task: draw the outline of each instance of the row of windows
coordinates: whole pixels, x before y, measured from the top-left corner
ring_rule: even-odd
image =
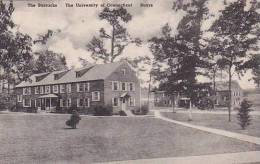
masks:
[[[28,101],[32,101],[28,98],[25,98],[23,99],[22,95],[17,95],[17,101],[19,102],[23,102],[23,106],[25,107],[29,107],[30,105],[28,104],[32,103]],[[99,91],[95,91],[91,93],[91,99],[93,101],[100,101],[100,93]],[[67,99],[67,103],[66,100],[62,99],[61,98],[60,105],[61,107],[70,106],[71,102],[71,99]],[[90,99],[88,98],[86,99],[88,99],[86,103],[86,100],[82,100],[84,101],[83,104],[88,104],[84,106],[89,106],[89,103]],[[79,99],[77,100],[77,104],[82,104],[81,102],[83,101]]]
[[[235,92],[234,90],[233,95],[234,96],[241,96],[241,93],[239,92]]]
[[[135,91],[135,83],[131,82],[125,82],[113,81],[112,84],[112,90],[115,91]]]
[[[114,97],[116,98],[112,98],[112,104],[114,107],[118,107],[120,103],[120,98]],[[128,100],[128,106],[135,106],[135,98],[130,97]]]
[[[68,92],[66,93],[71,93],[71,84],[61,84],[59,85],[53,85],[52,88],[53,93],[63,93]],[[35,94],[47,94],[51,93],[51,86],[39,86],[41,87],[35,86],[37,87],[34,87]],[[77,92],[83,92],[90,91],[90,84],[88,83],[78,83],[77,86]],[[23,95],[31,95],[31,87],[26,87],[28,88],[23,88]]]

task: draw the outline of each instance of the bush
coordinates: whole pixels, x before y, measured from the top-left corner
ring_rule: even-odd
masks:
[[[149,110],[148,105],[142,105],[140,109],[139,107],[139,109],[135,111],[136,110],[132,110],[132,113],[136,115],[144,115],[148,114]]]
[[[94,107],[94,114],[93,112],[94,116],[111,116],[113,112],[113,107],[111,106],[98,106]]]
[[[127,116],[127,115],[124,111],[120,110],[119,113],[120,116]]]
[[[243,130],[248,126],[252,123],[250,123],[251,121],[250,117],[249,112],[252,111],[250,108],[252,105],[248,100],[244,99],[241,104],[240,107],[239,109],[238,107],[238,115],[237,117],[239,122],[238,122],[239,124]]]
[[[72,114],[69,120],[66,121],[66,125],[72,127],[70,128],[76,129],[76,125],[78,124],[81,119],[81,117],[80,117],[78,112],[75,110],[74,111],[73,109]]]

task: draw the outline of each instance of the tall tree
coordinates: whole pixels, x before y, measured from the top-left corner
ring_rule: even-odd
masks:
[[[34,53],[36,58],[33,64],[33,73],[39,73],[50,72],[55,71],[66,70],[68,69],[67,65],[66,58],[63,54],[54,52],[48,49],[48,45],[46,48],[46,44],[47,45],[49,40],[56,34],[62,31],[60,30],[52,30],[48,29],[46,33],[43,34],[39,34],[37,39],[33,40],[34,44],[38,44],[43,47],[43,49]]]
[[[228,108],[229,114],[229,121],[231,121],[231,106],[232,108],[231,100],[232,96],[231,89],[231,83],[234,72],[239,75],[243,75],[244,64],[249,60],[250,56],[249,51],[258,50],[257,43],[259,38],[260,16],[257,10],[260,7],[258,2],[256,0],[252,0],[250,6],[248,6],[247,0],[238,0],[231,3],[222,10],[220,16],[213,24],[210,29],[212,31],[215,33],[215,51],[220,55],[222,60],[222,64],[226,66],[228,74],[229,102]]]
[[[36,73],[53,72],[54,71],[66,70],[68,69],[65,56],[64,56],[61,54],[56,53],[52,51],[46,50],[44,51],[36,52],[36,54],[38,57],[35,62],[34,67],[34,68],[33,72]]]
[[[162,36],[159,38],[155,37],[150,40],[151,44],[151,50],[154,55],[155,59],[158,63],[158,67],[155,67],[153,71],[157,79],[161,82],[161,86],[165,88],[169,92],[182,92],[190,98],[192,102],[195,102],[198,88],[203,87],[200,85],[198,85],[196,78],[199,75],[205,75],[204,69],[209,67],[208,58],[207,52],[205,50],[205,46],[203,43],[203,32],[201,28],[202,22],[206,19],[208,14],[208,10],[206,6],[207,0],[191,0],[186,3],[181,0],[174,2],[174,7],[173,7],[176,11],[181,10],[185,11],[187,13],[182,19],[179,23],[177,29],[178,34],[175,36],[171,36],[171,29],[168,24],[162,28]]]
[[[253,68],[252,71],[253,77],[252,79],[256,85],[257,88],[260,88],[260,54],[257,54],[253,56],[252,61],[254,61],[254,63],[255,63]]]
[[[132,18],[131,14],[127,12],[127,10],[121,7],[122,8],[109,9],[111,8],[104,8],[102,12],[99,15],[99,19],[107,21],[111,27],[111,32],[107,32],[103,27],[99,31],[99,36],[94,36],[91,41],[87,44],[87,50],[91,52],[93,54],[91,55],[94,60],[100,60],[105,63],[112,62],[114,62],[117,57],[121,55],[124,50],[129,44],[134,43],[137,45],[141,45],[141,40],[137,38],[133,39],[128,33],[126,28],[122,25],[125,23],[128,23]],[[109,47],[111,48],[106,48],[107,46],[106,42],[109,42],[110,46]]]

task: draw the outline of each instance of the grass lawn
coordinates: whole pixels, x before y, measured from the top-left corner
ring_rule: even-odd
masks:
[[[228,111],[227,114],[202,114],[194,113],[192,114],[193,120],[194,121],[188,121],[188,113],[173,113],[167,112],[169,113],[164,112],[163,115],[169,118],[179,121],[188,122],[192,124],[221,129],[234,132],[241,133],[253,136],[260,137],[260,116],[252,116],[252,124],[245,130],[241,130],[241,128],[239,124],[238,125],[237,115],[232,115],[231,120],[231,122],[228,122]]]
[[[221,136],[212,134],[166,122],[155,118],[150,118],[104,117],[100,118],[88,117],[83,117],[77,129],[67,129],[64,124],[69,115],[41,115],[33,114],[29,115],[15,114],[0,114],[0,163],[27,163],[86,163],[107,161],[165,157],[187,156],[196,155],[222,153],[260,150],[260,146]]]

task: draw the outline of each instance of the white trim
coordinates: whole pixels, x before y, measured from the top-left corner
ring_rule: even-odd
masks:
[[[115,91],[120,91],[120,82],[118,81],[112,81],[112,90]],[[117,85],[117,90],[114,89],[115,82]]]
[[[85,98],[84,101],[86,107],[90,107],[90,98],[89,98]],[[87,106],[86,103],[86,99],[87,99]]]
[[[50,86],[45,86],[45,92],[46,94],[51,93],[51,89]],[[48,89],[47,90],[47,88],[48,88]]]
[[[77,92],[84,92],[85,88],[85,83],[77,83]],[[83,89],[84,90],[80,91],[80,86],[83,85]]]
[[[92,97],[92,101],[100,101],[100,91],[93,91],[91,95],[92,95],[91,99]],[[95,93],[97,93],[97,100],[95,97]],[[95,98],[95,99],[94,100],[94,98]]]
[[[25,99],[23,99],[23,107],[31,107],[31,99],[29,99],[30,102],[29,103],[30,105],[29,106],[25,105]]]
[[[17,95],[17,102],[22,102],[22,100],[23,102],[22,95]]]
[[[40,86],[40,94],[44,94],[44,86]]]
[[[59,85],[60,93],[65,93],[66,92],[66,88],[65,84],[61,84]]]
[[[88,82],[84,84],[84,91],[87,92],[85,91],[90,91],[90,83]]]
[[[71,98],[68,98],[67,101],[67,105],[66,103],[67,107],[71,107]]]
[[[35,94],[39,94],[39,87],[37,86],[34,87]]]
[[[66,87],[67,93],[71,93],[71,84],[66,84]]]
[[[119,98],[115,97],[113,97],[112,100],[112,106],[114,107],[118,107],[119,105]],[[115,101],[113,100],[117,99],[117,105],[114,104]]]
[[[128,87],[127,86],[127,82],[121,82],[121,90],[124,91],[125,91],[129,90],[127,89]],[[125,89],[123,90],[123,88],[123,83],[125,87]]]
[[[128,99],[128,106],[133,106],[131,107],[135,106],[135,98],[131,97]],[[132,101],[133,104],[131,104]]]
[[[53,93],[59,93],[59,86],[57,85],[53,85],[52,87]]]

